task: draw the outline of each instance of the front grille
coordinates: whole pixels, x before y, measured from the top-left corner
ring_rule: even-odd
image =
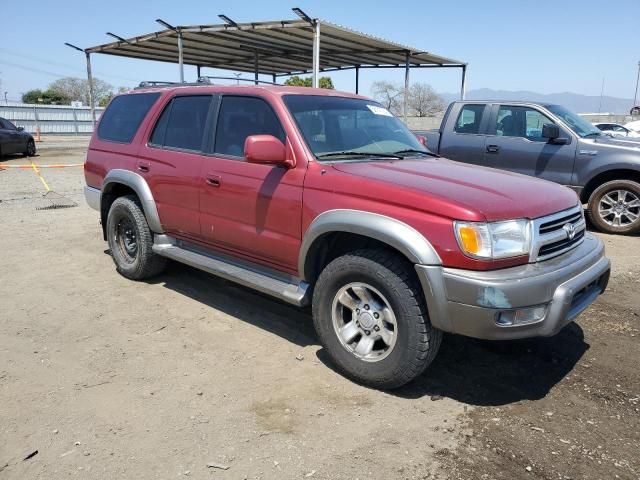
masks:
[[[539,232],[541,234],[548,233],[560,229],[567,223],[572,223],[576,224],[578,222],[582,219],[582,212],[577,212],[562,217],[559,219],[544,223],[540,225]]]
[[[565,249],[569,248],[580,243],[584,236],[585,233],[583,229],[582,231],[578,232],[572,240],[564,239],[559,241],[544,245],[540,247],[538,256],[541,257],[553,254]]]
[[[584,241],[586,226],[581,204],[577,206],[571,209],[534,220],[534,229],[533,248],[531,254],[531,261],[539,261],[546,260],[561,254],[576,247]],[[565,226],[570,225],[574,228],[573,238],[571,238]]]

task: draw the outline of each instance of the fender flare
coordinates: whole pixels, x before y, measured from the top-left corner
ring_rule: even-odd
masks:
[[[299,254],[298,269],[300,278],[307,281],[306,268],[310,250],[316,241],[326,234],[336,232],[344,232],[357,234],[381,241],[399,251],[414,264],[429,265],[441,265],[441,259],[429,241],[420,233],[412,227],[400,221],[390,217],[366,211],[346,209],[336,209],[324,212],[314,219],[305,233]]]
[[[101,206],[102,204],[102,197],[112,189],[115,184],[122,184],[131,188],[137,195],[141,202],[144,213],[150,229],[156,233],[164,233],[160,220],[156,204],[149,186],[145,179],[139,174],[123,169],[113,169],[104,177],[101,193]]]

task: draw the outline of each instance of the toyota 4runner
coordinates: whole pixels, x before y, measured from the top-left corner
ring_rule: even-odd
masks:
[[[416,136],[381,105],[364,97],[333,91],[290,87],[184,85],[139,89],[113,98],[90,141],[85,168],[87,202],[100,213],[102,229],[118,272],[136,281],[160,274],[169,258],[236,282],[298,306],[310,305],[319,340],[341,372],[358,382],[380,388],[397,388],[419,375],[435,357],[444,331],[485,339],[509,339],[554,335],[588,306],[606,287],[611,266],[601,241],[586,231],[583,211],[576,193],[565,187],[526,176],[447,160],[430,153]]]

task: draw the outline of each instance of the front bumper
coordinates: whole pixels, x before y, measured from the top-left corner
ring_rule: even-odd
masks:
[[[544,261],[505,269],[489,271],[476,271],[446,268],[435,266],[416,265],[416,269],[424,289],[431,321],[436,328],[477,338],[499,340],[554,335],[590,305],[606,288],[610,271],[610,262],[604,255],[604,244],[592,234],[587,234],[580,246],[560,256]],[[533,323],[503,326],[496,323],[500,314],[518,309],[546,305],[546,311],[543,317]]]

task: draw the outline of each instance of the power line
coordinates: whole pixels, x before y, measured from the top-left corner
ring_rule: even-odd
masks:
[[[27,58],[42,63],[75,71],[76,72],[84,72],[85,70],[77,67],[62,63],[52,61],[28,54],[20,52],[10,51],[4,48],[0,48],[1,53],[23,58]],[[138,82],[138,79],[130,78],[101,72],[97,71],[98,76],[123,80],[133,82]],[[18,64],[12,64],[12,66],[18,66],[18,68],[32,69],[35,67],[21,66]],[[3,63],[7,62],[2,61]]]

